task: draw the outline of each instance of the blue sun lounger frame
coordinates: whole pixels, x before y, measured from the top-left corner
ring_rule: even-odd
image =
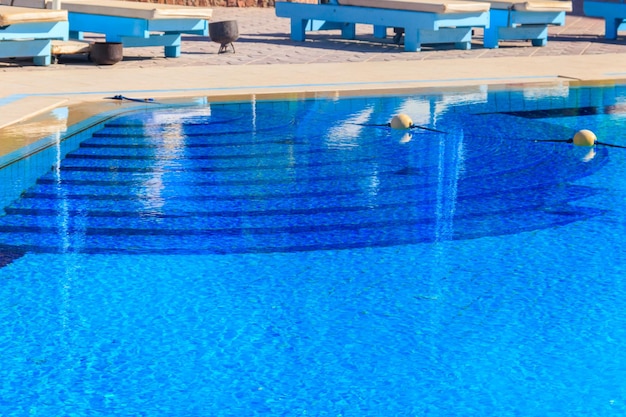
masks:
[[[622,30],[626,30],[626,3],[622,0],[619,2],[592,1],[584,1],[583,6],[584,15],[591,17],[598,17],[605,20],[605,32],[604,36],[606,39],[613,40],[617,39],[618,31]]]
[[[29,21],[25,20],[0,27],[0,58],[23,57],[33,57],[33,63],[38,66],[47,66],[51,64],[51,60],[52,40],[67,40],[69,31],[68,21],[39,21],[35,20]],[[11,6],[1,6],[17,9],[17,7]]]
[[[150,19],[81,13],[69,11],[69,17],[70,37],[76,39],[83,40],[85,32],[104,34],[107,42],[121,42],[124,47],[136,47],[163,46],[165,57],[179,58],[181,51],[182,34],[190,34],[208,36],[208,21],[201,18],[168,18]]]
[[[295,41],[305,41],[306,31],[311,31],[331,29],[340,29],[342,39],[356,39],[356,33],[355,24],[368,24],[374,26],[374,37],[384,39],[388,28],[404,28],[404,49],[408,52],[420,51],[422,44],[436,44],[445,43],[454,44],[457,49],[471,49],[472,28],[489,26],[489,11],[450,13],[440,13],[343,5],[337,4],[337,0],[330,0],[330,3],[319,4],[296,3],[281,1],[277,1],[275,5],[277,17],[286,17],[291,19],[291,39]]]
[[[492,7],[490,11],[490,27],[484,31],[483,45],[487,48],[497,48],[500,40],[530,40],[533,46],[546,46],[548,37],[548,28],[550,25],[561,26],[565,24],[566,11],[528,11],[511,9],[495,9]]]

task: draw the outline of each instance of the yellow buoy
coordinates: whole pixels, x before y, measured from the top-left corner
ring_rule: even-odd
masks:
[[[579,146],[590,147],[595,145],[597,138],[593,132],[589,130],[584,129],[577,132],[574,136],[573,141],[574,145]]]
[[[395,129],[404,130],[408,129],[412,127],[413,123],[411,119],[408,115],[404,114],[398,114],[400,115],[396,115],[391,119],[390,126],[391,128]]]

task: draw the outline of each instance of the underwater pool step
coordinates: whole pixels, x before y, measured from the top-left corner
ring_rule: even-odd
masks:
[[[500,216],[512,217],[527,213],[532,213],[546,206],[545,213],[559,214],[565,217],[572,215],[572,201],[592,196],[595,190],[582,187],[573,187],[569,190],[562,186],[558,192],[547,190],[533,190],[521,195],[513,192],[508,195],[475,196],[471,198],[458,198],[458,206],[436,208],[436,199],[432,198],[421,201],[407,201],[370,206],[293,207],[281,210],[272,205],[254,210],[249,206],[232,207],[230,211],[221,211],[213,205],[200,205],[206,210],[191,211],[178,211],[175,204],[156,206],[147,201],[133,205],[106,204],[99,210],[95,207],[61,200],[60,204],[51,204],[47,200],[38,209],[36,204],[26,204],[22,207],[8,207],[0,229],[9,233],[12,227],[23,228],[25,232],[32,229],[42,232],[52,232],[62,226],[96,230],[104,234],[184,234],[209,233],[232,234],[304,233],[365,228],[393,228],[434,223],[451,216],[458,222],[473,218]]]
[[[257,216],[289,213],[293,214],[338,213],[346,211],[380,211],[395,209],[432,211],[441,197],[440,188],[435,177],[432,181],[395,183],[382,181],[374,190],[376,201],[368,191],[367,184],[356,182],[349,185],[332,181],[301,187],[290,182],[280,186],[273,184],[257,187],[249,185],[229,188],[222,186],[189,186],[165,188],[154,194],[149,183],[141,187],[128,187],[124,185],[105,186],[101,184],[89,185],[60,185],[52,180],[39,184],[26,193],[6,210],[45,210],[62,208],[66,211],[87,213],[91,211],[109,212],[113,217],[119,213],[147,213],[154,212],[174,215],[192,213],[222,217],[229,216]],[[505,184],[497,181],[508,181],[507,176],[496,176],[489,179],[481,179],[477,182],[459,182],[452,192],[458,204],[463,204],[456,213],[462,213],[466,210],[516,210],[537,205],[556,206],[591,196],[596,191],[588,187],[563,185],[560,176],[525,176],[516,186],[504,191],[499,191]]]
[[[314,149],[326,147],[325,142],[312,135],[304,137],[259,138],[251,141],[248,134],[241,140],[236,140],[229,135],[221,140],[211,137],[210,139],[205,135],[197,135],[185,136],[183,145],[187,148],[193,148],[210,149],[217,148],[221,149],[242,148],[247,149],[262,146],[276,149],[307,147]],[[143,137],[131,134],[127,136],[112,136],[100,134],[89,139],[89,141],[81,144],[79,148],[88,149],[167,149],[180,144],[181,140],[177,138],[164,137],[157,140],[152,136],[148,136]],[[377,143],[374,139],[364,143],[373,145]]]
[[[74,226],[61,226],[54,228],[45,228],[12,226],[0,226],[0,244],[10,245],[19,238],[21,249],[32,252],[53,253],[71,252],[84,253],[152,253],[156,254],[197,253],[254,253],[306,251],[428,243],[440,240],[466,239],[505,234],[515,234],[533,230],[555,227],[590,218],[600,213],[572,209],[566,215],[561,211],[553,213],[547,212],[522,213],[506,218],[482,217],[461,218],[443,217],[435,221],[417,223],[403,223],[393,227],[382,223],[375,227],[368,225],[339,228],[261,229],[255,232],[251,229],[235,229],[227,232],[203,231],[166,230],[125,231],[118,229],[104,229],[85,227],[79,223]]]

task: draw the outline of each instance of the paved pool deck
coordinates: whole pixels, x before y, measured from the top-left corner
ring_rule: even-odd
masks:
[[[548,44],[544,47],[532,47],[529,41],[501,42],[498,49],[483,49],[481,28],[476,30],[471,50],[460,50],[438,46],[433,48],[425,47],[420,52],[408,53],[389,39],[379,41],[371,36],[371,27],[357,26],[358,39],[353,41],[340,39],[339,31],[312,33],[305,42],[292,42],[289,37],[289,20],[276,17],[273,8],[219,8],[214,8],[213,21],[237,20],[240,36],[234,44],[235,52],[218,54],[219,46],[206,37],[192,36],[183,37],[182,54],[179,58],[164,58],[162,48],[125,48],[123,62],[110,66],[98,66],[89,61],[86,55],[64,55],[53,65],[46,67],[33,66],[31,59],[0,59],[0,127],[7,126],[58,106],[108,101],[106,97],[117,95],[135,98],[207,97],[212,98],[253,94],[338,92],[479,85],[569,82],[610,82],[626,78],[626,39],[619,37],[614,41],[603,39],[604,24],[603,20],[568,14],[565,26],[550,27]],[[102,40],[95,35],[87,40]]]

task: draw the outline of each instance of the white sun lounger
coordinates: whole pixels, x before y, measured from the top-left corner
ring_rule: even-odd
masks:
[[[181,52],[181,44],[182,34],[190,34],[208,36],[208,22],[212,16],[212,9],[197,7],[114,0],[61,0],[61,9],[69,11],[70,37],[82,40],[85,32],[104,34],[108,42],[122,42],[124,47],[164,46],[165,57],[179,57]]]
[[[67,40],[69,31],[67,11],[39,9],[0,5],[0,57],[4,58],[15,57],[33,57],[34,65],[46,66],[51,64],[51,50],[52,40]]]
[[[567,0],[478,0],[489,2],[491,6],[490,13],[490,26],[484,33],[484,46],[488,48],[497,48],[500,40],[531,40],[533,46],[543,46],[547,44],[548,29],[550,25],[560,26],[564,25],[566,12],[572,12],[572,2]]]
[[[597,17],[605,20],[605,38],[612,40],[617,39],[618,31],[622,30],[626,30],[626,3],[622,0],[617,0],[609,1],[605,0],[596,1],[598,0],[591,1],[585,0],[583,4],[583,10],[585,15],[591,17]]]
[[[340,29],[343,39],[355,39],[356,33],[355,24],[373,25],[375,38],[386,38],[387,28],[404,28],[405,44],[405,51],[419,51],[422,44],[431,44],[450,43],[461,49],[471,49],[472,28],[489,26],[489,4],[485,2],[458,0],[318,0],[322,3],[310,4],[298,2],[276,1],[276,16],[291,18],[291,39],[295,41],[304,41],[307,30]]]

